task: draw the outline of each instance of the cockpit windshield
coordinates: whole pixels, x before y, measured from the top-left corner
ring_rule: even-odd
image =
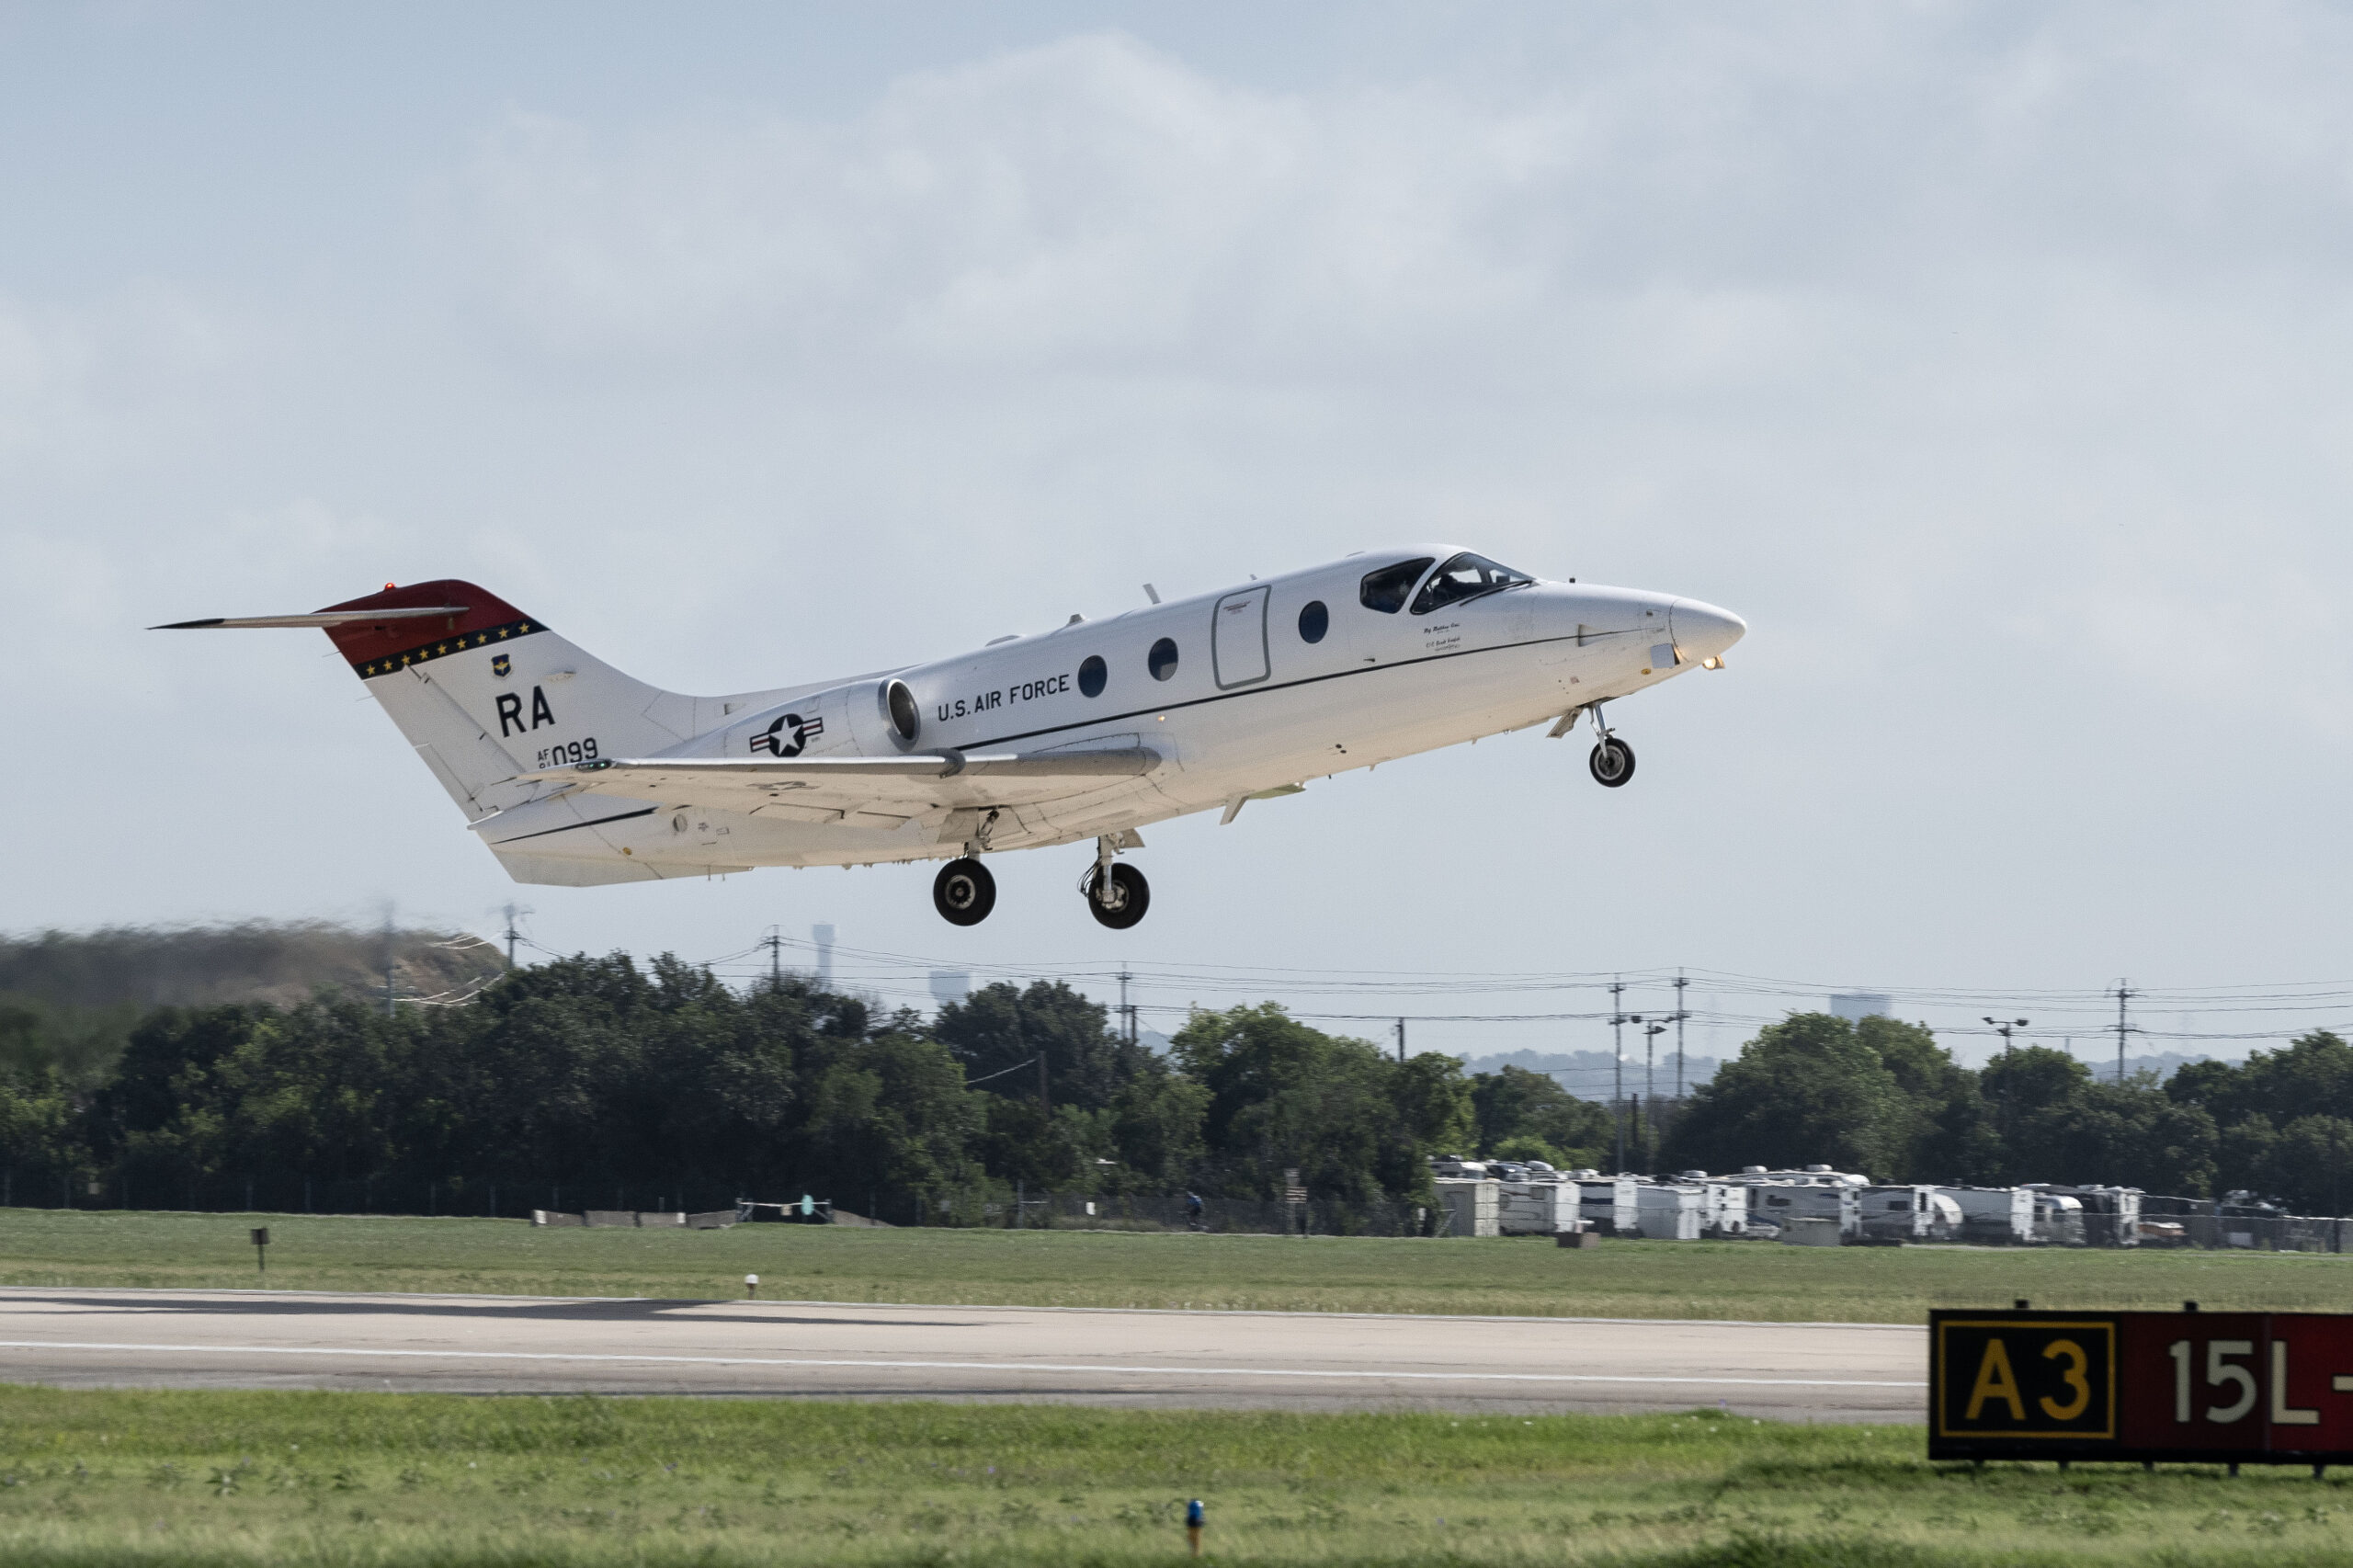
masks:
[[[1533,578],[1475,554],[1464,552],[1449,559],[1426,583],[1411,606],[1411,614],[1425,615],[1442,607],[1533,582]]]
[[[1420,557],[1377,570],[1363,576],[1360,587],[1360,601],[1365,608],[1385,614],[1393,614],[1403,608],[1415,585],[1436,558]]]

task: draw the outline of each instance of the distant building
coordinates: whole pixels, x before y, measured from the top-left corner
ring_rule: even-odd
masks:
[[[1838,1017],[1854,1023],[1872,1016],[1893,1017],[1892,999],[1889,994],[1868,993],[1835,994],[1829,997],[1829,1012]]]
[[[817,960],[816,973],[819,989],[831,990],[833,976],[833,950],[835,936],[835,927],[830,924],[820,924],[813,926],[813,941],[816,950]]]
[[[937,1002],[943,1006],[954,1003],[961,1003],[969,994],[971,988],[970,972],[935,968],[929,971],[929,988]]]

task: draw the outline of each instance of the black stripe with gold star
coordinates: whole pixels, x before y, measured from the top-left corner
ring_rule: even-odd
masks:
[[[547,630],[544,625],[524,619],[501,625],[441,639],[406,651],[355,663],[352,668],[365,679],[395,673],[403,669],[447,656],[510,641],[520,636]]]

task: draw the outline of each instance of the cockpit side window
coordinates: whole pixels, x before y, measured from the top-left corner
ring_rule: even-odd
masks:
[[[1534,581],[1529,576],[1477,555],[1466,552],[1451,557],[1428,579],[1412,603],[1411,612],[1418,617],[1448,605]]]
[[[1423,557],[1385,567],[1366,574],[1361,582],[1360,601],[1366,608],[1385,614],[1395,614],[1401,609],[1424,572],[1432,565],[1435,558]]]

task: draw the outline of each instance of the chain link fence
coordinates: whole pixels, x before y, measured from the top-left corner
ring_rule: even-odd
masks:
[[[189,1177],[133,1167],[99,1170],[0,1169],[0,1207],[274,1213],[367,1214],[528,1219],[532,1211],[711,1211],[734,1209],[741,1201],[796,1203],[800,1192],[749,1191],[711,1182],[637,1182],[594,1176],[563,1181],[476,1177],[319,1177],[282,1172]],[[1112,1194],[1028,1190],[1017,1185],[898,1196],[870,1192],[812,1195],[835,1205],[842,1222],[930,1227],[1125,1231],[1274,1235],[1412,1237],[1445,1233],[1441,1209],[1377,1199],[1355,1201],[1310,1197],[1304,1202],[1203,1196],[1196,1211],[1186,1194]],[[2353,1217],[2298,1216],[2248,1205],[2160,1195],[2143,1196],[2137,1223],[2114,1213],[2089,1212],[2051,1244],[2342,1254],[2353,1245]]]
[[[1378,1199],[1354,1202],[1312,1198],[1303,1202],[1204,1197],[1197,1212],[1185,1195],[1097,1195],[1018,1192],[995,1199],[966,1194],[931,1206],[926,1222],[1027,1229],[1185,1232],[1233,1234],[1373,1236],[1415,1236],[1434,1234],[1432,1208]]]

